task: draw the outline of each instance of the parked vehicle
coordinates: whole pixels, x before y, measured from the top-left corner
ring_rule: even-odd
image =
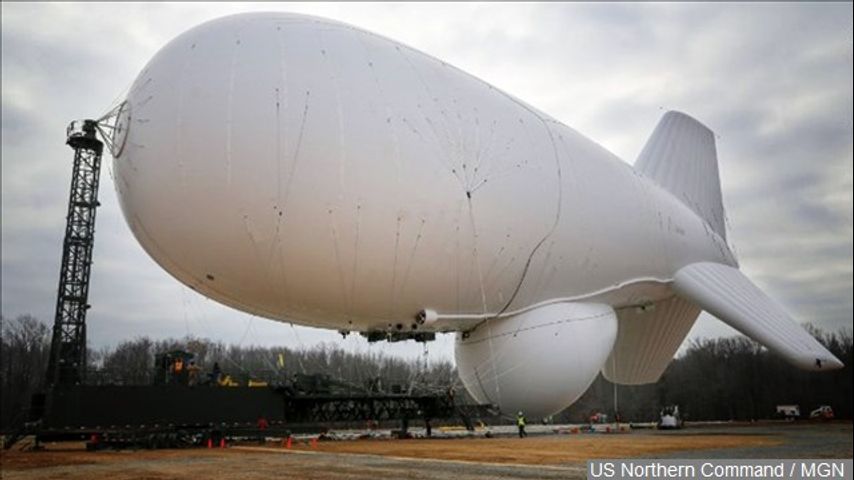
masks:
[[[799,418],[801,414],[799,405],[776,405],[776,413],[777,417],[784,418],[788,420],[793,420]]]
[[[810,413],[810,419],[822,419],[826,420],[833,419],[834,415],[833,409],[828,405],[822,405]]]

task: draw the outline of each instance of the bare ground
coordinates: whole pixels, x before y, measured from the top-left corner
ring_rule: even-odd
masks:
[[[308,479],[343,478],[347,479],[400,478],[471,480],[493,478],[586,478],[584,461],[591,458],[724,456],[731,458],[851,457],[852,423],[828,425],[796,425],[724,427],[673,432],[641,432],[607,435],[599,434],[547,435],[526,438],[486,438],[399,440],[367,440],[320,442],[315,446],[297,441],[289,451],[278,444],[244,445],[223,449],[158,450],[85,452],[83,443],[52,444],[43,452],[3,452],[0,477],[12,479],[74,479],[107,478],[111,480],[150,479],[266,478],[283,476]]]

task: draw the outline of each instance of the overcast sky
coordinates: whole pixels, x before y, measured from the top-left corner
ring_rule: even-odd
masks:
[[[729,221],[729,235],[744,271],[799,319],[830,330],[852,327],[852,31],[852,3],[718,4],[355,4],[27,4],[2,3],[2,315],[7,318],[27,313],[52,323],[73,151],[64,145],[66,125],[73,119],[100,117],[124,93],[147,61],[169,40],[197,24],[229,13],[263,10],[305,12],[340,20],[390,37],[442,59],[501,88],[566,123],[632,163],[664,110],[679,109],[700,119],[717,133],[722,185]],[[138,336],[165,337],[191,334],[234,343],[305,347],[327,340],[354,350],[370,349],[408,356],[424,354],[417,344],[369,346],[352,335],[344,341],[334,333],[255,318],[215,303],[186,288],[160,269],[137,244],[120,213],[107,161],[103,172],[89,312],[89,341],[95,348]],[[693,338],[734,334],[733,330],[704,314],[689,336]],[[429,358],[452,358],[452,340],[446,336],[428,347]]]

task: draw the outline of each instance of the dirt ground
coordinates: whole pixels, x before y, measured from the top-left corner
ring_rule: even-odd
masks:
[[[107,478],[111,480],[147,479],[268,478],[286,474],[290,478],[343,478],[348,479],[403,478],[470,480],[492,478],[586,478],[585,461],[592,458],[654,457],[658,458],[711,457],[741,458],[852,457],[852,423],[839,423],[830,425],[795,425],[720,427],[669,432],[644,431],[622,434],[543,435],[526,438],[488,438],[336,441],[320,442],[314,448],[310,443],[296,442],[289,451],[277,443],[236,445],[225,449],[146,450],[86,452],[83,443],[50,444],[42,452],[3,451],[0,475],[3,479],[74,479]]]
[[[231,449],[221,450],[217,449],[167,450],[135,450],[86,452],[84,442],[63,442],[45,444],[46,450],[38,452],[20,451],[14,451],[2,452],[2,470],[6,472],[16,470],[40,469],[45,467],[120,463],[131,459],[135,461],[165,460],[190,456],[202,458],[207,457],[213,458],[232,453]]]
[[[577,434],[573,435],[555,435],[520,438],[413,440],[368,440],[344,442],[319,442],[316,450],[320,452],[366,454],[427,459],[457,460],[479,462],[542,465],[555,465],[573,462],[585,462],[590,458],[617,458],[656,455],[682,450],[755,447],[781,444],[781,439],[763,436],[724,435],[680,437],[669,435],[641,435],[625,434],[603,435]],[[299,445],[300,450],[311,449],[308,445]]]

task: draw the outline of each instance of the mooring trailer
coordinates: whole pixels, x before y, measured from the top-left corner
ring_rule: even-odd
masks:
[[[64,439],[83,439],[114,446],[124,444],[149,447],[175,447],[212,441],[217,444],[222,438],[286,437],[295,433],[322,433],[332,428],[377,425],[387,425],[391,422],[400,422],[399,435],[406,435],[409,421],[424,421],[425,425],[442,420],[458,420],[471,430],[475,419],[486,419],[494,414],[486,405],[457,405],[451,395],[339,394],[295,394],[281,387],[155,386],[111,386],[75,385],[71,386],[56,386],[47,393],[35,396],[32,408],[33,420],[21,434],[34,434],[37,442]],[[261,417],[266,424],[263,429],[258,425]]]
[[[102,429],[122,429],[179,426],[255,426],[262,416],[270,425],[285,425],[292,431],[321,430],[343,424],[363,424],[368,421],[377,423],[401,420],[432,420],[457,418],[468,424],[470,417],[489,417],[489,406],[473,405],[457,405],[450,395],[406,395],[384,394],[331,395],[292,395],[280,388],[268,387],[211,387],[163,386],[100,386],[78,385],[67,387],[57,387],[34,402],[34,414],[40,419],[42,431],[77,431],[96,432]],[[43,401],[43,409],[38,405]]]

